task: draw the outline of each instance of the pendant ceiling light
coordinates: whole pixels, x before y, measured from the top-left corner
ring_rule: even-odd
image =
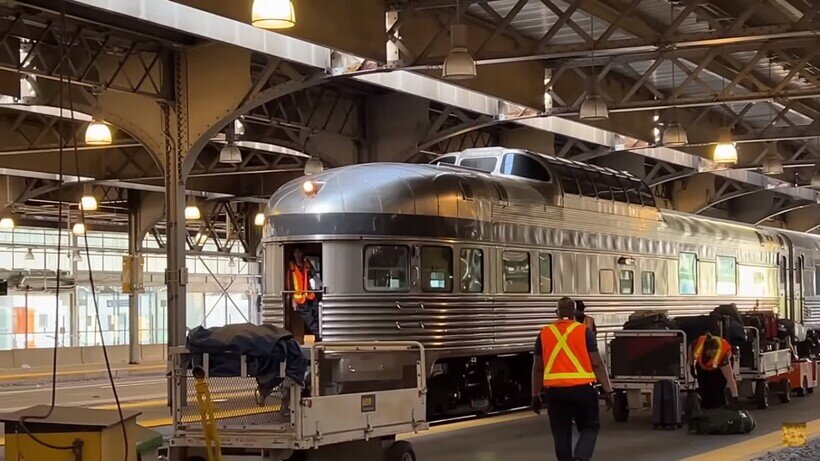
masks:
[[[323,172],[324,168],[322,161],[319,159],[314,157],[310,157],[307,161],[304,168],[304,174],[307,175],[319,174],[319,173]]]
[[[442,73],[442,78],[449,80],[459,80],[475,78],[477,75],[476,63],[472,56],[469,52],[467,46],[467,26],[462,24],[455,24],[450,27],[451,44],[451,48],[444,62]]]
[[[35,259],[35,257],[31,248],[29,248],[25,256],[25,260],[28,261],[34,261]]]
[[[264,226],[266,219],[264,212],[260,212],[255,215],[254,222],[254,224],[259,227]]]
[[[88,126],[85,133],[85,143],[88,145],[97,146],[112,145],[112,134],[108,125],[101,121],[94,119]]]
[[[201,213],[196,203],[196,200],[192,197],[188,199],[186,207],[184,211],[184,215],[186,220],[191,220],[193,221],[201,219]]]
[[[811,187],[816,189],[820,189],[820,170],[816,170],[814,174],[811,179],[810,185]]]
[[[72,231],[73,235],[77,236],[81,236],[85,235],[86,231],[86,227],[84,223],[82,222],[78,222],[72,227]]]
[[[228,264],[228,268],[231,269],[235,269],[237,268],[237,264],[236,263],[235,258],[231,257],[229,260]]]
[[[0,230],[9,231],[13,230],[15,226],[15,222],[13,218],[9,215],[1,217],[0,220]]]
[[[220,163],[229,164],[237,164],[242,162],[242,155],[241,151],[235,142],[236,133],[235,130],[235,124],[232,123],[227,127],[225,137],[226,135],[226,143],[222,148],[220,152],[219,161]]]
[[[268,29],[286,29],[295,26],[296,20],[295,10],[291,0],[254,0],[252,7],[252,25],[259,28]]]
[[[731,130],[727,127],[721,127],[717,145],[715,146],[713,154],[713,160],[718,163],[733,164],[737,162],[738,156],[736,147],[731,138]]]
[[[688,138],[686,132],[680,124],[676,122],[671,122],[663,131],[661,141],[664,146],[683,146],[688,144]]]
[[[763,174],[768,175],[778,175],[784,173],[784,167],[782,162],[779,156],[776,142],[772,142],[772,143],[769,147],[770,152],[765,159],[763,163],[762,170]]]
[[[81,198],[79,206],[81,210],[86,211],[94,211],[98,209],[98,203],[96,199],[93,194],[93,186],[89,184],[83,185],[83,195]]]
[[[71,256],[72,260],[76,263],[82,263],[83,259],[80,250],[74,250]]]
[[[604,120],[609,118],[607,103],[598,94],[593,93],[587,96],[581,105],[579,115],[579,119],[585,121],[589,121]]]

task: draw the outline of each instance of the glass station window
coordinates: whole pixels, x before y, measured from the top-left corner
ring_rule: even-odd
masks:
[[[552,255],[549,253],[539,253],[539,287],[541,293],[552,293],[553,289],[552,264]]]
[[[420,253],[421,285],[423,291],[446,292],[452,292],[452,261],[453,257],[451,248],[440,246],[423,246]]]
[[[650,295],[655,294],[655,276],[654,272],[648,271],[643,271],[641,277],[642,294],[646,295]]]
[[[693,295],[697,294],[697,255],[693,253],[680,253],[679,258],[679,293],[683,295]]]
[[[525,154],[504,154],[500,172],[503,174],[521,177],[545,182],[549,182],[550,178],[549,174],[543,165],[537,160]]]
[[[494,171],[497,161],[496,157],[483,157],[479,158],[462,158],[459,165],[462,166],[490,173]]]
[[[503,283],[503,290],[507,293],[530,293],[530,256],[528,252],[520,251],[504,251],[502,257]]]
[[[453,165],[456,163],[456,159],[458,159],[454,156],[446,156],[437,159],[432,162],[435,164],[449,164]]]
[[[460,253],[461,271],[461,292],[468,293],[479,293],[483,292],[483,250],[471,248],[463,248]]]
[[[716,293],[720,295],[735,295],[737,292],[737,270],[736,259],[732,257],[716,256],[716,275],[717,279],[716,288]]]
[[[634,272],[631,270],[621,270],[619,274],[619,290],[620,294],[634,294]]]
[[[599,272],[599,289],[601,294],[614,294],[615,290],[615,272],[610,269],[601,269]]]
[[[365,290],[370,291],[408,291],[409,255],[409,249],[405,246],[381,245],[372,245],[365,248]]]

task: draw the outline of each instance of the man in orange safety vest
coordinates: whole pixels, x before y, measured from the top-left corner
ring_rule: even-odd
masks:
[[[558,301],[557,312],[559,320],[544,327],[536,340],[532,373],[532,410],[539,414],[542,407],[541,391],[544,390],[551,429],[554,440],[556,458],[560,461],[590,460],[593,454],[600,425],[599,414],[598,392],[594,386],[596,381],[600,384],[608,407],[612,404],[612,389],[604,363],[598,351],[597,340],[593,332],[575,319],[576,314],[575,301],[565,297]],[[580,434],[574,450],[572,444],[573,420]]]
[[[318,302],[315,287],[311,287],[311,281],[317,279],[317,274],[309,260],[305,258],[301,248],[298,247],[293,250],[293,260],[289,262],[288,270],[289,274],[288,280],[291,293],[291,303],[294,310],[298,312],[303,320],[305,325],[315,337],[316,341],[320,341]]]

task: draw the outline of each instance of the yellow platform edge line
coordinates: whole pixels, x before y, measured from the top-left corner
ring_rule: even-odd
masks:
[[[712,461],[716,460],[725,461],[743,461],[766,453],[766,452],[783,448],[781,431],[775,431],[724,447],[691,457],[685,458],[680,461]],[[820,435],[820,418],[807,423],[807,438],[812,438]]]
[[[44,372],[39,372],[12,374],[0,374],[0,381],[6,381],[33,378],[52,377],[52,371],[42,371]],[[137,372],[141,371],[164,370],[168,367],[164,365],[149,365],[147,366],[139,366],[127,368],[113,368],[112,371],[114,373],[122,371],[132,371]],[[94,373],[103,373],[108,371],[104,368],[99,369],[83,370],[74,370],[58,371],[57,377],[64,376]]]

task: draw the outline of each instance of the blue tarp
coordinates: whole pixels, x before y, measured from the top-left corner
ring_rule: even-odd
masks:
[[[194,365],[202,366],[202,354],[209,353],[209,375],[217,377],[239,376],[241,372],[240,355],[246,355],[247,374],[267,382],[271,380],[280,381],[282,377],[278,377],[281,362],[285,362],[285,375],[300,384],[304,384],[308,361],[304,356],[298,343],[287,330],[269,325],[257,325],[246,323],[207,328],[197,327],[189,331],[186,343]]]

